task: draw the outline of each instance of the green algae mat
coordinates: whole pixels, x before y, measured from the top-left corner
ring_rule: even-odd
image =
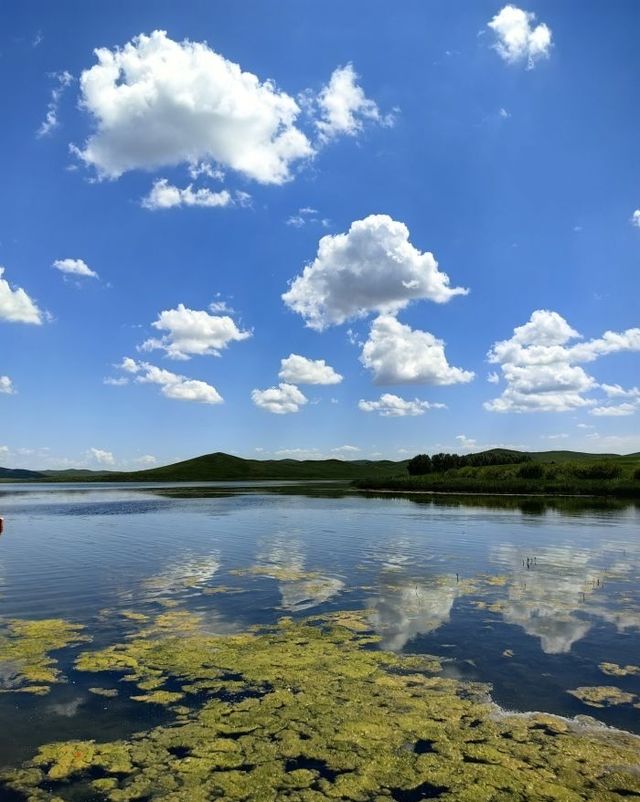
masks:
[[[54,650],[90,640],[87,636],[80,634],[83,628],[60,619],[26,620],[14,619],[6,622],[0,629],[0,665],[2,669],[2,681],[0,685],[0,693],[14,691],[26,692],[36,695],[43,695],[49,692],[52,684],[58,683],[60,677],[56,662],[50,653]]]
[[[112,695],[120,689],[141,705],[166,705],[169,722],[121,740],[78,740],[45,744],[20,768],[3,771],[0,781],[19,798],[37,802],[108,800],[114,802],[234,800],[312,802],[335,800],[412,802],[427,799],[479,802],[618,800],[640,799],[640,740],[635,736],[610,729],[584,717],[573,721],[546,714],[507,714],[491,703],[487,686],[447,677],[447,664],[435,657],[398,654],[378,649],[379,638],[370,631],[365,613],[348,612],[297,620],[283,618],[275,625],[228,636],[207,635],[197,614],[174,610],[130,622],[133,630],[121,642],[99,649],[88,646],[76,655],[76,670],[96,676],[94,693]],[[15,664],[15,689],[41,693],[58,677],[50,651],[83,639],[80,628],[61,622],[13,622],[0,640],[0,659],[10,654]]]

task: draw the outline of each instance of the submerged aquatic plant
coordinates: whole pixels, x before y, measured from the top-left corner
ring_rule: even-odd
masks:
[[[72,741],[44,745],[24,767],[3,773],[3,782],[33,802],[51,802],[51,788],[70,799],[97,798],[118,802],[146,799],[170,802],[204,802],[211,799],[298,802],[437,799],[461,802],[503,802],[521,800],[572,802],[589,799],[611,802],[640,794],[637,768],[640,740],[634,736],[545,714],[505,715],[488,700],[487,687],[441,676],[437,658],[398,654],[371,648],[379,640],[368,628],[366,614],[349,612],[295,622],[285,617],[276,626],[259,628],[234,636],[205,635],[194,626],[179,637],[166,620],[154,622],[121,644],[80,655],[76,666],[83,671],[115,671],[159,702],[173,704],[167,695],[180,692],[185,698],[173,722],[124,739],[104,743]]]
[[[51,652],[71,645],[89,641],[90,637],[80,634],[84,627],[59,619],[28,620],[11,619],[0,623],[0,692],[23,692],[39,695],[48,693],[51,685],[59,681],[60,675],[56,660],[50,655]]]

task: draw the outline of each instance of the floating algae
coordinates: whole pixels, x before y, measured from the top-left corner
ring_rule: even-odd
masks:
[[[625,692],[614,686],[582,686],[567,692],[591,707],[602,708],[616,705],[631,704],[637,697],[632,693]]]
[[[194,630],[179,638],[162,626],[104,650],[82,654],[77,666],[87,671],[113,670],[139,685],[150,679],[168,681],[199,701],[192,709],[183,708],[173,724],[154,728],[127,739],[103,743],[76,741],[46,744],[29,763],[1,775],[4,783],[33,802],[52,802],[51,788],[69,800],[196,802],[215,799],[261,802],[318,802],[322,800],[385,801],[436,798],[449,802],[510,802],[514,800],[573,802],[588,799],[610,802],[640,795],[640,776],[637,771],[640,742],[637,737],[544,714],[503,715],[488,699],[485,687],[439,676],[439,661],[415,655],[405,656],[370,648],[380,640],[366,629],[366,615],[347,613],[297,622],[284,618],[276,626],[224,637],[206,635]]]
[[[50,656],[50,652],[75,644],[90,641],[89,637],[79,634],[84,627],[58,619],[30,620],[13,619],[0,623],[0,692],[24,692],[36,695],[48,694],[51,685],[59,681],[60,675],[56,660]]]
[[[634,675],[640,675],[640,666],[631,665],[621,666],[615,663],[607,662],[599,663],[599,667],[602,672],[610,676],[620,676],[618,677]]]
[[[112,689],[99,687],[92,687],[88,689],[90,693],[99,696],[107,698],[113,698],[118,696],[120,692],[116,689]]]

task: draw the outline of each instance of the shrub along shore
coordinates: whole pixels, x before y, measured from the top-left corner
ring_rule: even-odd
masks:
[[[408,474],[356,480],[355,487],[364,490],[408,492],[459,493],[535,495],[583,495],[640,498],[640,460],[613,457],[596,461],[552,462],[545,463],[523,458],[516,462],[510,457],[508,464],[474,464],[470,458],[453,455],[419,455],[408,463]],[[454,463],[459,459],[462,467],[443,467]]]

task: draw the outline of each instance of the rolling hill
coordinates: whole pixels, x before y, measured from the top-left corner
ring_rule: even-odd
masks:
[[[47,478],[44,473],[25,469],[13,469],[0,467],[0,480],[6,479],[15,480],[38,480],[43,481]]]
[[[323,479],[332,480],[360,478],[366,476],[390,476],[405,472],[406,462],[357,460],[352,462],[335,459],[321,460],[296,460],[292,459],[272,460],[255,460],[238,457],[220,452],[217,452],[166,466],[134,472],[119,473],[111,472],[106,478],[110,481],[205,481],[228,480],[290,480]]]
[[[181,482],[280,480],[353,480],[365,478],[379,479],[406,476],[407,461],[376,460],[297,460],[293,459],[265,460],[246,459],[221,452],[215,452],[184,461],[155,468],[128,472],[104,471],[92,471],[85,469],[75,469],[36,471],[17,469],[0,468],[0,481],[59,481],[90,482],[94,481]],[[502,449],[491,449],[488,453],[527,453],[534,462],[563,464],[587,461],[614,461],[626,464],[640,461],[640,454],[621,455],[588,453],[567,451],[519,452]]]

